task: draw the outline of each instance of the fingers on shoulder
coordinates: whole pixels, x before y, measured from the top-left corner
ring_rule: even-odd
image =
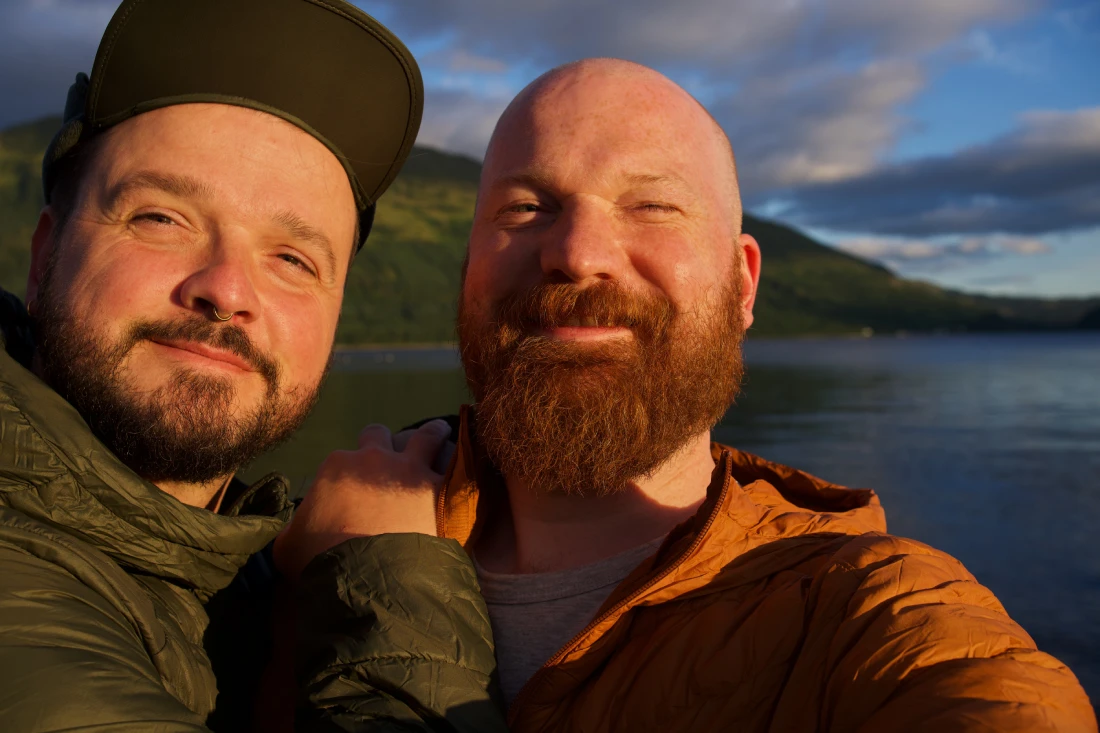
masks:
[[[411,457],[430,465],[437,455],[451,432],[451,428],[445,420],[433,420],[421,426],[409,436],[404,452]]]
[[[369,448],[381,448],[393,451],[394,447],[393,436],[391,432],[385,425],[379,424],[370,424],[363,428],[359,434],[357,444],[360,449]]]

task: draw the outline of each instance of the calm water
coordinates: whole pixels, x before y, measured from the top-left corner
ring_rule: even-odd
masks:
[[[891,533],[919,539],[956,556],[994,592],[1043,649],[1071,665],[1095,703],[1100,699],[1100,334],[1046,334],[853,340],[750,341],[746,348],[748,377],[742,398],[716,429],[716,439],[846,485],[874,488],[883,500]],[[313,468],[332,448],[353,447],[360,427],[378,421],[396,429],[425,416],[453,412],[468,398],[453,351],[427,350],[350,352],[339,355],[319,407],[298,436],[249,470],[250,478],[272,468],[287,473],[298,488],[307,487]]]

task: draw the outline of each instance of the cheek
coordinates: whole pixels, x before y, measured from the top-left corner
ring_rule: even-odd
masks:
[[[725,284],[725,279],[733,276],[730,262],[723,258],[723,253],[712,249],[704,251],[687,241],[679,240],[667,240],[636,252],[632,258],[634,268],[645,281],[676,303],[690,303],[719,286]]]
[[[340,299],[330,302],[321,298],[284,296],[265,307],[269,344],[269,355],[282,365],[284,372],[284,383],[289,386],[300,384],[313,385],[319,380],[327,363],[334,343],[335,331],[340,308]]]
[[[173,310],[172,293],[185,276],[186,269],[183,265],[163,256],[150,256],[136,248],[117,247],[95,251],[90,248],[74,252],[71,261],[58,263],[50,287],[64,293],[63,298],[75,316],[100,324],[104,324],[112,331],[121,329],[125,323],[142,318],[158,318]]]
[[[492,301],[500,296],[506,288],[514,288],[517,284],[517,274],[511,251],[494,249],[490,246],[477,247],[472,244],[469,255],[469,260],[463,283],[462,295],[463,307],[467,310],[479,310],[483,303]]]
[[[545,244],[544,233],[524,230],[514,231],[504,231],[486,230],[476,224],[469,239],[467,281],[471,288],[477,286],[477,292],[503,291],[532,286],[542,278],[540,262],[540,247]]]
[[[466,281],[461,294],[458,314],[460,327],[468,328],[483,322],[486,314],[489,310],[492,296],[484,291],[477,283],[468,277]]]

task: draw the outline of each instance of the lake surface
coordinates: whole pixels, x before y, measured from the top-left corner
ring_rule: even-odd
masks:
[[[746,345],[747,379],[741,399],[715,430],[716,439],[847,486],[875,488],[882,500],[891,532],[926,542],[959,558],[982,583],[991,588],[1041,648],[1070,665],[1096,704],[1100,699],[1100,333],[856,339],[752,340]],[[269,470],[281,470],[303,491],[319,461],[332,449],[353,447],[362,426],[376,421],[397,429],[426,416],[453,413],[468,398],[455,353],[444,348],[339,352],[318,409],[295,439],[249,468],[249,479]]]

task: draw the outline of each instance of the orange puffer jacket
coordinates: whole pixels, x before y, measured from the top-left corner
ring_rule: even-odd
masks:
[[[716,468],[708,497],[695,517],[674,529],[655,555],[644,562],[613,592],[588,627],[552,657],[522,690],[507,713],[512,733],[624,731],[767,731],[782,732],[841,731],[1064,731],[1096,733],[1096,717],[1072,671],[1044,652],[957,560],[918,542],[886,535],[883,512],[873,491],[847,489],[715,443]],[[471,439],[469,410],[464,410],[458,448],[438,504],[438,532],[470,547],[483,523],[502,507],[503,486]]]

